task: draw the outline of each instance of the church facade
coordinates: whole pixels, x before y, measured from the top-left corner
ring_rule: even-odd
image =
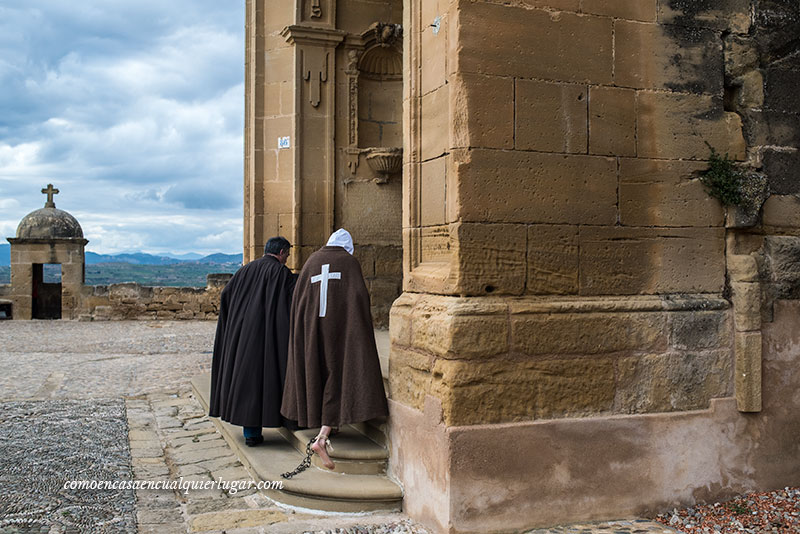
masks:
[[[500,531],[653,512],[746,491],[795,484],[800,475],[798,459],[800,365],[800,103],[794,88],[800,80],[800,7],[778,0],[694,2],[679,0],[298,0],[279,2],[247,0],[244,255],[252,261],[270,235],[284,235],[295,245],[294,269],[339,226],[350,230],[369,286],[376,324],[389,324],[390,470],[404,488],[404,511],[440,532]],[[726,184],[738,191],[734,200],[719,192]]]

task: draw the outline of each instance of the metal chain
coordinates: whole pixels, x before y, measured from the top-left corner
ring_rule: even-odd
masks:
[[[292,471],[281,474],[282,477],[286,479],[290,479],[296,475],[304,471],[311,466],[312,461],[313,451],[311,447],[317,438],[316,437],[311,439],[308,443],[306,447],[306,456],[296,468]]]

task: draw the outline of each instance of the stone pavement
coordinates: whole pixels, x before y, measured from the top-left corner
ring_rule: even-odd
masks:
[[[0,323],[0,487],[0,534],[21,533],[172,533],[284,534],[309,532],[392,534],[427,532],[400,513],[356,514],[317,513],[278,505],[253,488],[244,488],[252,479],[190,393],[190,378],[210,368],[215,322],[128,322],[4,321]],[[651,521],[624,521],[532,530],[531,534],[607,534],[669,533],[678,532]],[[82,480],[134,481],[140,484],[178,485],[178,489],[64,489],[65,483]]]

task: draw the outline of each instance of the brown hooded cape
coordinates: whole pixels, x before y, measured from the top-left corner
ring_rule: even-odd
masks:
[[[258,427],[279,427],[284,424],[280,411],[288,348],[291,301],[296,277],[274,257],[266,255],[240,268],[222,291],[219,317],[217,326],[212,364],[209,415],[217,417],[236,425]]]
[[[358,261],[343,248],[336,246],[325,246],[310,256],[299,275],[292,304],[289,355],[281,412],[286,417],[296,421],[303,427],[337,426],[364,421],[389,414],[375,341],[368,293]],[[324,317],[320,317],[320,294],[323,287],[321,275],[328,271],[326,308]]]

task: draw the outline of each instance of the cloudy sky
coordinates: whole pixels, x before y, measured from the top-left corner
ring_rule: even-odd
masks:
[[[13,235],[22,216],[43,206],[45,198],[39,191],[51,182],[61,191],[55,198],[57,207],[73,214],[81,223],[89,250],[102,253],[131,251],[187,253],[242,252],[242,203],[244,0],[0,0],[0,242]]]

